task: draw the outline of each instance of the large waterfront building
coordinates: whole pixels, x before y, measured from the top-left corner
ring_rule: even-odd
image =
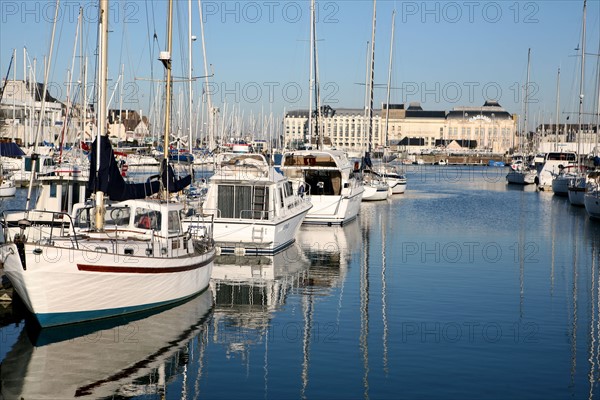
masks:
[[[417,152],[449,147],[462,150],[483,151],[502,154],[517,146],[516,125],[516,118],[494,101],[488,101],[480,107],[457,107],[449,111],[436,111],[424,110],[419,103],[410,103],[407,108],[404,104],[383,104],[382,109],[373,111],[371,143],[373,150],[387,145],[393,150],[406,150],[410,152]],[[335,109],[327,108],[318,119],[319,123],[318,130],[313,125],[313,132],[323,135],[324,141],[329,142],[335,147],[353,153],[357,153],[365,150],[369,142],[368,118],[364,109]],[[308,136],[308,112],[304,110],[288,112],[285,116],[285,146],[292,147],[312,141]]]
[[[5,140],[10,140],[24,144],[30,144],[34,142],[42,107],[42,100],[45,96],[44,115],[41,122],[43,127],[42,136],[38,140],[52,142],[57,134],[62,130],[63,112],[63,104],[48,93],[48,89],[43,97],[43,84],[26,81],[12,80],[4,81],[0,82],[0,89],[4,88],[0,103],[0,137]]]

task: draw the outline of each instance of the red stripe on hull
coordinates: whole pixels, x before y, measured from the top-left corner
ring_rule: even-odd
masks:
[[[205,266],[211,263],[215,258],[214,256],[205,261],[187,266],[177,267],[158,268],[142,267],[131,267],[111,266],[80,264],[76,264],[79,271],[112,273],[131,273],[150,274],[171,273],[187,271],[197,269]]]

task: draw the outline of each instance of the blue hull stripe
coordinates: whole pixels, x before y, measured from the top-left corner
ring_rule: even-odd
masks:
[[[135,306],[120,308],[74,312],[54,313],[37,313],[35,316],[41,327],[46,327],[70,324],[121,316],[133,313],[139,312],[183,302],[205,291],[207,287],[200,291],[191,295],[180,298],[167,301]]]

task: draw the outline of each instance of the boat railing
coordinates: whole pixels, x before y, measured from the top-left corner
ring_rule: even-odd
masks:
[[[269,220],[273,218],[273,211],[271,210],[255,210],[249,209],[251,210],[241,210],[239,214],[239,218],[241,219],[254,220]]]
[[[195,240],[204,242],[204,241],[212,243],[213,234],[214,230],[214,221],[215,215],[211,213],[203,213],[201,214],[196,214],[186,219],[188,223],[188,229],[187,231],[191,238],[195,239]]]
[[[63,239],[66,238],[70,239],[74,248],[79,248],[78,236],[74,228],[72,217],[67,212],[60,212],[37,210],[13,210],[4,210],[1,215],[3,238],[5,242],[20,241],[38,243],[41,245],[53,245],[54,241],[59,238]]]

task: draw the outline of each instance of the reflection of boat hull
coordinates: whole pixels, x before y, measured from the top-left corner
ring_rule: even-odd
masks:
[[[25,243],[23,250],[24,258],[27,262],[24,269],[17,245],[12,243],[3,248],[5,256],[5,272],[26,306],[36,317],[41,326],[52,326],[103,318],[151,309],[182,300],[203,291],[208,287],[215,250],[194,257],[178,257],[177,267],[166,267],[164,257],[145,257],[125,255],[129,246],[126,241],[117,245],[121,251],[107,252],[98,250],[107,246],[107,240],[88,241],[84,247],[80,240],[78,248],[71,248],[71,239],[58,238],[48,245]]]
[[[507,183],[514,184],[519,184],[524,185],[531,184],[535,183],[535,179],[538,175],[533,171],[520,171],[510,170],[506,177]]]
[[[304,226],[300,229],[297,240],[304,253],[311,263],[310,272],[310,278],[313,286],[323,286],[332,287],[336,286],[344,280],[354,251],[359,251],[360,235],[360,231],[357,220],[350,224],[339,227]]]
[[[82,324],[65,328],[42,329],[33,344],[26,329],[22,330],[20,337],[3,361],[0,375],[3,398],[101,398],[128,397],[138,391],[143,391],[146,395],[163,389],[162,385],[154,379],[145,378],[164,364],[168,364],[186,342],[198,334],[204,327],[206,314],[211,310],[212,296],[208,291],[203,294],[175,307],[170,308],[151,315],[139,315],[134,319],[116,318],[99,322]]]

